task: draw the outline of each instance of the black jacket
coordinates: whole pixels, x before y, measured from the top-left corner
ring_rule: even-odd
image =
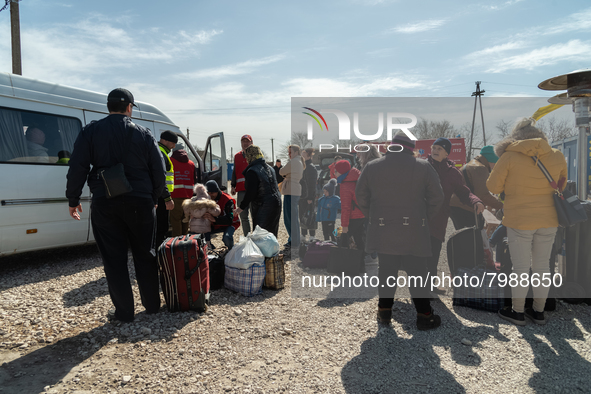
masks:
[[[99,170],[106,169],[120,162],[124,164],[125,174],[133,189],[128,196],[151,198],[155,205],[165,185],[165,169],[163,159],[156,142],[149,129],[136,124],[128,117],[122,114],[112,114],[100,120],[92,122],[82,129],[75,142],[73,151],[69,163],[67,182],[66,196],[69,200],[69,206],[74,207],[78,205],[84,184],[87,180],[94,199],[106,196],[103,182],[98,175]],[[125,146],[128,130],[131,134],[129,146]]]
[[[274,171],[263,159],[258,159],[249,164],[242,174],[245,176],[246,188],[246,193],[239,207],[244,210],[249,204],[256,205],[263,205],[269,203],[274,203],[277,201],[281,201],[280,193],[278,189]]]
[[[316,185],[318,174],[316,168],[312,163],[311,158],[305,162],[306,166],[304,170],[302,178],[300,182],[302,186],[302,193],[299,201],[311,200],[315,200],[316,194]]]
[[[276,180],[278,184],[282,182],[284,178],[280,174],[279,172],[280,168],[275,165],[273,168],[275,172],[276,178]]]
[[[281,197],[273,168],[266,164],[265,160],[261,158],[251,162],[244,171],[246,192],[240,206],[243,210],[250,205],[250,209],[253,220],[253,227],[259,226],[277,235],[279,219],[281,214]]]

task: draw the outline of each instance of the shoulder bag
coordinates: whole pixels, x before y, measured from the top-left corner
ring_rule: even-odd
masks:
[[[133,190],[128,180],[125,175],[125,168],[122,160],[118,159],[118,163],[111,167],[99,171],[99,175],[105,185],[106,195],[107,198],[113,198],[130,192]],[[125,141],[124,149],[128,148],[130,143],[133,123],[129,122],[132,124],[127,125],[127,133]]]
[[[531,156],[535,163],[540,169],[547,179],[554,191],[553,197],[560,227],[570,227],[576,224],[587,220],[587,216],[581,202],[576,195],[574,195],[566,189],[561,192],[558,187],[558,186],[542,163],[536,156]]]

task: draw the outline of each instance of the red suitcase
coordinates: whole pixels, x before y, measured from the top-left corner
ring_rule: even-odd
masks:
[[[209,298],[209,267],[206,246],[206,242],[201,234],[190,234],[166,239],[158,249],[158,260],[160,271],[160,282],[169,312],[192,310],[202,312],[206,310],[206,302]]]

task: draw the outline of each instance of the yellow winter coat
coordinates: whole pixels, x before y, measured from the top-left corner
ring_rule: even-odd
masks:
[[[551,148],[547,141],[541,138],[521,140],[503,140],[494,148],[499,158],[486,183],[489,190],[495,194],[505,193],[504,213],[503,224],[508,227],[521,230],[535,230],[541,228],[558,227],[558,221],[552,195],[554,191],[540,169],[535,164],[530,156],[537,156],[557,183],[562,178],[567,178],[567,166],[564,156],[560,151]]]

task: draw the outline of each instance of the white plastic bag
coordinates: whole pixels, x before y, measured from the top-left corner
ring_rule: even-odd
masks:
[[[241,237],[240,241],[229,251],[225,257],[225,265],[230,267],[242,269],[247,269],[254,265],[264,265],[265,257],[257,246],[250,237]]]
[[[280,247],[277,239],[275,235],[257,225],[255,229],[252,233],[248,235],[254,242],[259,248],[265,257],[271,257],[279,253]]]

